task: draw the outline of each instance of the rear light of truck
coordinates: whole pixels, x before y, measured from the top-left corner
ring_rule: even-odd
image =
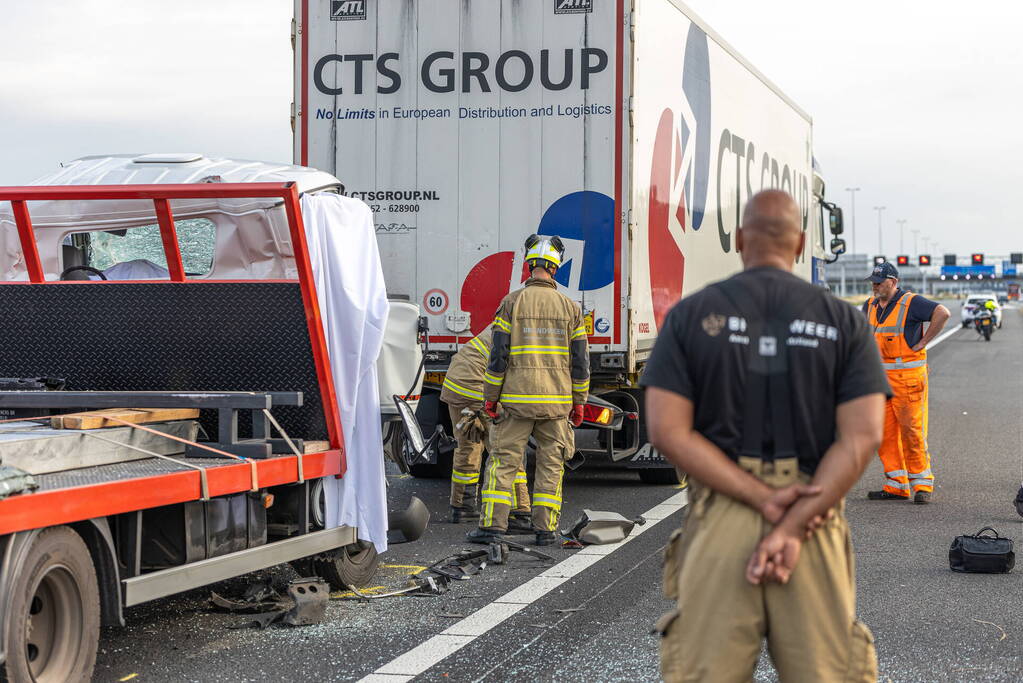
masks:
[[[585,404],[583,413],[584,421],[599,424],[609,424],[613,417],[612,411],[608,408],[587,404]]]

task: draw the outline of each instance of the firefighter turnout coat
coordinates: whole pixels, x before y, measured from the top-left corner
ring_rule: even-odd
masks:
[[[585,404],[589,390],[589,354],[587,334],[578,305],[556,289],[554,281],[530,277],[524,287],[507,295],[502,302],[493,322],[493,345],[484,379],[484,399],[490,401],[500,401],[505,413],[512,417],[535,419],[565,418],[571,411],[572,406]]]

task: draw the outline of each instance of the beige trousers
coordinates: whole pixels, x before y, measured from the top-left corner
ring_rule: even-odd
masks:
[[[545,419],[516,418],[509,416],[492,425],[490,432],[490,454],[482,487],[480,527],[503,531],[507,529],[509,511],[514,502],[512,487],[517,475],[523,468],[526,447],[529,437],[533,436],[537,444],[532,503],[532,522],[535,530],[556,531],[562,505],[563,464],[574,454],[574,434],[567,418]]]
[[[489,437],[485,437],[483,442],[472,443],[465,439],[454,427],[462,418],[462,407],[449,406],[449,413],[456,442],[456,446],[453,456],[450,501],[452,507],[477,510],[477,492],[481,466],[482,454],[485,447],[489,450]],[[530,515],[530,509],[528,485],[525,471],[516,473],[514,486],[512,490],[513,500],[513,510],[516,515]],[[483,413],[483,420],[489,424],[489,418]]]
[[[751,554],[770,526],[757,511],[735,500],[694,483],[691,493],[691,506],[680,533],[674,535],[666,551],[665,593],[677,601],[677,608],[660,619],[662,675],[667,682],[685,681],[744,682],[752,679],[764,638],[781,681],[876,681],[876,658],[871,631],[855,618],[855,583],[851,540],[842,502],[835,508],[836,515],[803,544],[800,557],[788,584],[751,585],[745,578],[745,568]],[[794,458],[768,463],[740,457],[740,466],[776,488],[808,478],[800,474]]]

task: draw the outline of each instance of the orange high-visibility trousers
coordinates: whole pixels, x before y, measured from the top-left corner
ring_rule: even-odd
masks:
[[[928,416],[928,389],[927,366],[909,369],[890,370],[886,373],[894,396],[886,402],[883,439],[879,453],[885,472],[884,490],[892,494],[908,497],[919,491],[932,491],[934,482],[927,442]]]

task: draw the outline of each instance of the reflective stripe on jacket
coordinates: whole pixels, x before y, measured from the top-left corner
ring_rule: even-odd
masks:
[[[873,297],[867,301],[868,321],[873,331],[880,353],[883,367],[886,371],[907,370],[926,367],[927,350],[914,351],[906,341],[905,333],[910,303],[915,294],[906,292],[902,295],[883,322],[878,319],[883,310],[876,305]]]
[[[492,339],[491,329],[489,325],[485,330],[465,344],[453,357],[442,385],[441,400],[453,407],[480,407],[484,399],[483,389],[484,375],[489,357]]]
[[[556,289],[555,282],[531,277],[522,288],[511,293],[503,300],[494,320],[492,349],[484,380],[483,391],[487,400],[500,401],[506,412],[515,417],[542,419],[568,416],[573,404],[585,404],[589,389],[589,352],[586,331],[578,305]]]

